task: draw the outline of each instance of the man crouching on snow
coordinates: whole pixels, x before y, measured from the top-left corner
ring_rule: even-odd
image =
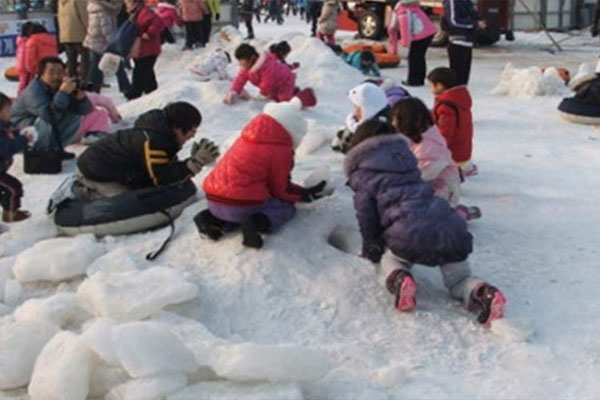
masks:
[[[129,190],[158,186],[166,186],[182,182],[198,173],[204,166],[214,161],[220,155],[217,146],[206,138],[194,144],[189,158],[183,161],[178,161],[177,154],[187,141],[194,137],[201,122],[201,114],[197,108],[187,102],[175,102],[162,109],[151,110],[139,116],[132,129],[121,130],[94,143],[83,152],[77,161],[81,176],[71,178],[64,182],[53,196],[49,210],[56,206],[65,199],[74,197],[85,199],[114,196]]]
[[[200,233],[214,240],[218,239],[226,232],[236,228],[241,224],[244,246],[258,248],[262,247],[263,241],[260,234],[274,231],[294,217],[295,211],[294,202],[309,202],[322,196],[326,182],[324,181],[310,188],[304,188],[292,183],[290,177],[294,162],[294,149],[298,147],[306,132],[307,124],[300,112],[301,106],[300,100],[296,98],[289,102],[266,104],[263,113],[252,119],[244,128],[241,135],[217,164],[204,181],[203,186],[208,202],[208,208],[197,215],[195,221]]]

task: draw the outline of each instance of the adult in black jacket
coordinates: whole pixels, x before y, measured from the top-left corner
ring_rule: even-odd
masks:
[[[482,29],[486,28],[486,23],[480,17],[474,7],[472,0],[444,0],[444,16],[442,22],[442,26],[449,36],[449,43],[447,49],[449,60],[450,68],[455,71],[458,85],[467,85],[469,80],[472,58],[472,50],[476,37],[476,32],[478,27]]]
[[[103,196],[111,196],[128,189],[135,189],[156,186],[166,186],[179,183],[197,174],[203,166],[214,161],[219,155],[217,146],[206,138],[193,145],[190,157],[182,161],[178,160],[177,153],[187,141],[194,137],[201,122],[201,113],[192,105],[185,102],[177,102],[168,105],[163,109],[151,110],[139,116],[132,129],[122,130],[91,145],[77,160],[79,170],[82,175],[80,183],[96,195]]]

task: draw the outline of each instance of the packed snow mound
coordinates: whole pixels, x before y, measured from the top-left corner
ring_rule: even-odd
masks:
[[[218,382],[202,382],[196,385],[190,386],[174,394],[167,396],[167,400],[196,400],[200,399],[205,400],[265,400],[269,399],[276,400],[303,400],[303,395],[298,385],[294,383],[242,383],[217,381]]]
[[[87,275],[91,276],[99,272],[109,273],[133,271],[137,270],[136,263],[131,258],[125,249],[121,248],[111,251],[99,258],[90,265],[87,270]]]
[[[0,389],[6,389],[17,388],[27,384],[31,377],[36,359],[44,346],[59,330],[57,326],[41,319],[40,321],[17,321],[0,323]]]
[[[10,279],[5,282],[4,287],[4,302],[7,306],[14,307],[19,303],[23,289],[21,284],[16,280]]]
[[[174,373],[132,380],[115,387],[106,395],[105,400],[162,400],[167,395],[175,392],[187,386],[188,382],[187,375],[182,373]]]
[[[99,317],[104,316],[123,322],[143,319],[155,314],[167,305],[181,303],[193,299],[198,294],[198,287],[182,278],[175,270],[163,267],[155,267],[142,271],[133,271],[106,273],[99,272],[86,279],[78,288],[77,296],[83,308],[93,315]]]
[[[51,341],[46,344],[36,361],[28,392],[32,400],[85,400],[88,396],[91,374],[94,364],[97,360],[94,355],[82,342],[76,334],[66,331],[61,331],[53,337]]]
[[[199,368],[191,351],[182,344],[180,340],[163,325],[155,322],[130,322],[113,328],[113,339],[116,346],[116,352],[119,362],[131,377],[136,378],[147,377],[160,374],[177,373],[193,373]]]
[[[0,302],[4,302],[4,287],[7,281],[12,278],[12,267],[15,261],[15,257],[4,257],[0,259]]]
[[[73,238],[55,238],[41,241],[18,255],[13,268],[14,275],[19,282],[50,281],[57,282],[85,274],[88,267],[91,263],[106,252],[105,244],[99,243],[92,235],[84,235]]]
[[[119,365],[119,358],[117,354],[117,349],[113,334],[113,329],[117,324],[117,322],[108,318],[98,318],[85,327],[80,339],[86,344],[86,346],[90,349],[101,359],[107,364],[117,366]]]
[[[519,68],[514,68],[512,64],[508,63],[500,75],[500,81],[492,93],[511,97],[526,98],[532,98],[538,96],[561,94],[566,92],[564,80],[560,76],[556,68],[548,68],[543,72],[539,67]]]
[[[210,367],[220,376],[231,380],[248,381],[296,381],[309,382],[319,380],[329,371],[331,364],[327,355],[319,350],[292,344],[268,345],[249,343],[223,345],[215,349]]]
[[[17,308],[14,315],[17,321],[39,321],[43,320],[63,328],[79,319],[85,318],[85,313],[80,307],[78,303],[76,293],[58,293],[48,298],[30,299]]]
[[[589,62],[580,64],[577,72],[569,82],[569,87],[573,90],[577,90],[581,84],[591,80],[597,77],[596,73],[600,73],[600,62]]]

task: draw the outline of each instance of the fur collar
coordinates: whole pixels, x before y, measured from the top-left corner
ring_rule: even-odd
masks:
[[[378,148],[401,140],[405,141],[410,149],[410,139],[401,133],[395,134],[387,134],[375,136],[365,140],[349,150],[344,160],[344,171],[347,177],[348,177],[357,169],[359,165],[370,152]]]

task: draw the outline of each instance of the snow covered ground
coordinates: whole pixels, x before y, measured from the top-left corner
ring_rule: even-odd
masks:
[[[283,26],[256,24],[257,45],[288,38],[294,50],[288,59],[301,62],[297,83],[315,88],[320,105],[305,112],[310,131],[297,156],[294,177],[299,182],[324,164],[330,167],[336,192],[324,201],[299,206],[298,216],[259,251],[242,248],[239,233],[215,243],[199,238],[191,218],[206,206],[202,196],[177,219],[176,239],[154,264],[143,258],[167,236],[167,229],[124,237],[53,239],[56,230],[43,212],[49,195],[75,165],[70,162],[59,176],[23,175],[20,156],[11,169],[25,184],[24,208],[33,211],[33,218],[0,237],[0,381],[0,385],[0,399],[28,399],[26,384],[33,399],[172,399],[491,399],[560,398],[597,399],[600,394],[600,303],[596,295],[600,282],[600,178],[600,131],[563,122],[555,111],[561,95],[515,99],[491,94],[507,61],[519,68],[534,66],[567,67],[573,74],[580,63],[597,59],[599,42],[587,35],[562,42],[565,51],[552,54],[543,34],[516,33],[516,42],[475,50],[470,88],[474,99],[475,159],[481,173],[462,186],[464,203],[482,207],[483,218],[470,224],[476,247],[470,259],[474,273],[500,287],[509,299],[506,319],[485,330],[446,293],[437,270],[423,267],[414,269],[419,286],[417,312],[400,315],[392,309],[391,299],[381,284],[383,277],[369,262],[336,249],[327,242],[332,232],[344,232],[353,247],[358,242],[351,195],[341,170],[342,156],[331,152],[328,144],[350,107],[345,93],[364,78],[339,60],[320,43],[305,36],[309,29],[305,23],[292,19]],[[220,104],[228,82],[197,82],[186,67],[201,51],[181,54],[178,46],[166,46],[157,67],[160,90],[126,105],[117,95],[115,85],[106,92],[119,102],[126,126],[142,111],[177,100],[190,101],[201,109],[204,120],[198,133],[227,146],[264,104],[241,102],[231,107]],[[429,68],[448,64],[444,49],[429,49]],[[406,64],[383,72],[398,81],[405,78]],[[432,105],[432,96],[424,87],[410,91]],[[14,95],[17,85],[2,80],[0,90]],[[1,69],[15,61],[2,59]],[[207,171],[194,179],[199,186]]]

